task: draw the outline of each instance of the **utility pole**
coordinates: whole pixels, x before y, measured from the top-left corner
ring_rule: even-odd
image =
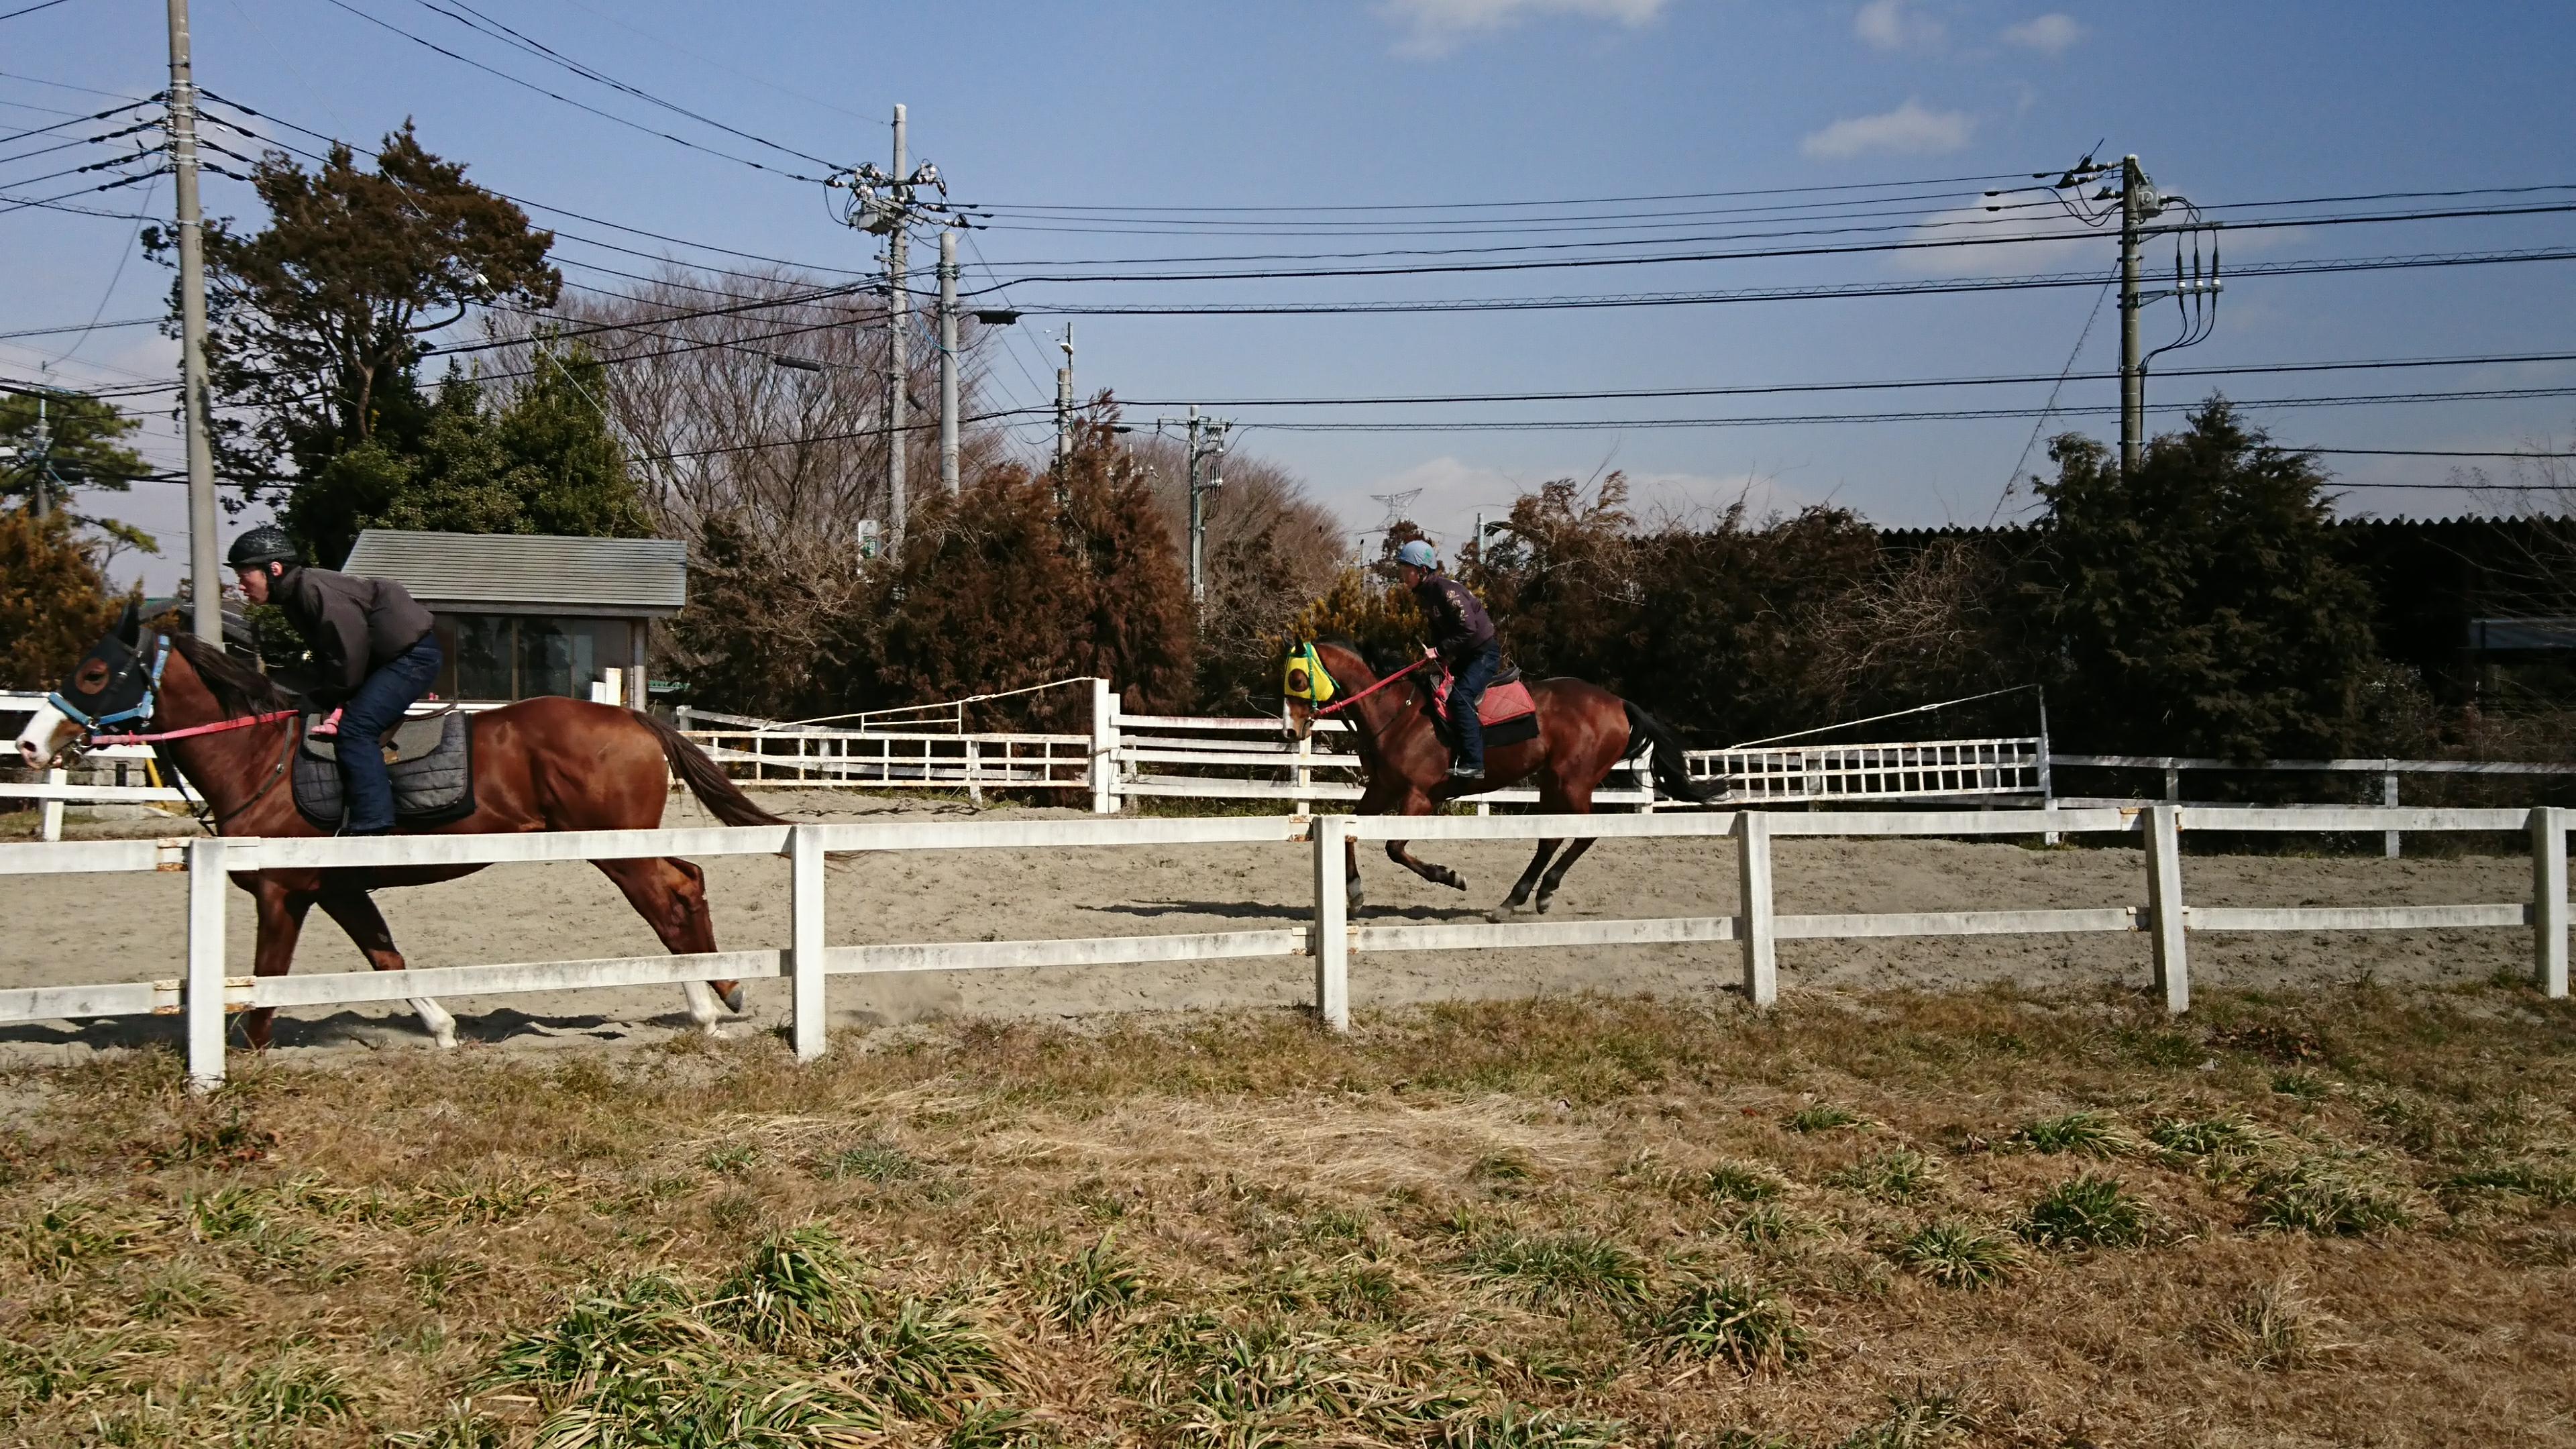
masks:
[[[1185,430],[1187,499],[1189,543],[1188,580],[1194,607],[1204,610],[1206,576],[1204,560],[1206,497],[1223,486],[1222,476],[1212,472],[1202,481],[1202,464],[1220,460],[1226,451],[1225,437],[1233,424],[1228,420],[1203,417],[1194,403],[1183,420],[1158,420],[1158,430],[1177,421]]]
[[[2123,479],[2133,476],[2140,466],[2144,421],[2144,361],[2141,337],[2141,303],[2139,284],[2142,224],[2150,213],[2151,202],[2144,173],[2134,154],[2125,156],[2121,164],[2120,319],[2121,331],[2120,466]]]
[[[193,582],[192,630],[199,639],[218,645],[222,643],[221,561],[217,545],[217,512],[207,415],[206,310],[195,110],[187,0],[167,0],[171,79],[168,100],[175,183],[183,341],[183,408],[188,474],[191,578]]]
[[[941,229],[938,279],[940,292],[939,319],[941,423],[939,440],[941,485],[947,494],[954,498],[960,490],[957,264],[957,232],[953,226]]]
[[[826,185],[852,191],[854,199],[842,218],[846,224],[887,238],[887,320],[889,336],[886,404],[889,500],[886,532],[889,556],[901,557],[907,521],[908,358],[909,354],[908,227],[927,213],[962,215],[964,210],[947,205],[945,184],[934,165],[925,163],[907,172],[907,107],[893,106],[892,173],[868,163],[831,175]],[[934,203],[918,200],[921,187],[935,188],[942,199]],[[946,315],[953,313],[953,295],[943,302],[943,321],[953,328]],[[943,247],[943,267],[953,267],[953,252]]]
[[[886,412],[888,431],[889,528],[892,555],[900,559],[905,544],[907,509],[906,486],[906,430],[908,418],[908,217],[899,216],[889,233],[888,276],[889,373]],[[892,176],[906,175],[907,119],[904,104],[893,107]]]
[[[35,456],[31,479],[31,514],[38,519],[46,518],[50,514],[49,484],[54,476],[46,392],[40,389],[36,395],[37,410],[34,441]]]
[[[1074,408],[1074,331],[1072,322],[1068,319],[1064,337],[1059,345],[1065,356],[1065,364],[1057,370],[1056,424],[1057,428],[1056,459],[1059,477],[1064,471],[1072,453],[1072,420]]]

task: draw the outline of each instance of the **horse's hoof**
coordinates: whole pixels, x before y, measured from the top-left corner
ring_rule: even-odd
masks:
[[[1439,882],[1452,889],[1462,891],[1467,890],[1467,884],[1465,880],[1454,872],[1446,873]]]
[[[1552,895],[1541,894],[1535,901],[1534,907],[1535,913],[1544,914],[1550,910],[1552,903]]]
[[[1485,912],[1485,917],[1489,923],[1507,923],[1515,913],[1509,905],[1498,905]]]
[[[433,1039],[434,1045],[443,1050],[454,1050],[458,1045],[458,1040],[453,1030],[434,1034]]]
[[[745,987],[737,981],[730,990],[724,993],[721,999],[727,1010],[740,1015],[745,1009]]]

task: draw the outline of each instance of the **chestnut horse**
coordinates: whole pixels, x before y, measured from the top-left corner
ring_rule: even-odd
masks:
[[[300,714],[261,719],[297,707],[272,681],[193,635],[143,630],[130,605],[123,622],[82,660],[56,697],[37,712],[15,741],[24,764],[44,769],[96,733],[90,722],[145,736],[218,726],[154,746],[203,799],[214,832],[227,836],[304,837],[324,835],[298,812],[286,777],[302,731]],[[751,802],[701,750],[667,725],[635,710],[546,696],[471,716],[474,812],[431,833],[495,833],[656,828],[673,771],[719,820],[736,826],[787,824]],[[286,974],[307,912],[318,902],[378,971],[406,965],[369,891],[455,879],[484,867],[469,865],[251,871],[231,875],[257,902],[256,975]],[[712,952],[716,947],[701,868],[675,857],[596,861],[673,954]],[[702,1028],[716,1022],[718,1003],[741,1010],[739,982],[686,983],[690,1015]],[[454,1018],[425,996],[409,1003],[440,1046],[454,1046]],[[246,1013],[246,1034],[255,1049],[269,1045],[274,1009]]]
[[[1367,783],[1357,812],[1364,815],[1426,815],[1447,800],[1535,781],[1543,814],[1589,814],[1594,792],[1612,769],[1651,743],[1653,777],[1667,794],[1700,804],[1713,796],[1712,788],[1688,776],[1682,743],[1669,729],[1634,705],[1595,685],[1566,677],[1534,681],[1528,687],[1537,708],[1538,734],[1530,740],[1486,750],[1485,779],[1453,782],[1447,775],[1453,753],[1433,722],[1429,670],[1369,694],[1382,679],[1354,643],[1319,639],[1312,647],[1331,678],[1332,692],[1320,711],[1350,722]],[[1541,839],[1532,860],[1494,916],[1522,908],[1536,889],[1535,910],[1545,913],[1569,868],[1591,847],[1591,838],[1577,838],[1550,867],[1561,839]],[[1466,882],[1452,869],[1414,859],[1403,840],[1388,841],[1387,856],[1427,880],[1463,891]],[[1312,700],[1289,696],[1282,715],[1290,739],[1305,739],[1319,710]],[[1355,912],[1363,902],[1356,841],[1351,841],[1347,863],[1348,901]]]

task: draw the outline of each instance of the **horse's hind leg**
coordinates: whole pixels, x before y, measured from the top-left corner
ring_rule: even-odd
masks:
[[[700,867],[678,858],[643,858],[594,862],[619,888],[672,954],[707,953],[717,949]],[[738,1013],[743,1005],[742,987],[738,981],[682,983],[692,1021],[711,1033],[720,1015],[718,1003]]]
[[[1391,860],[1411,870],[1423,879],[1455,889],[1465,890],[1465,881],[1454,869],[1443,865],[1421,861],[1411,855],[1408,848],[1409,842],[1390,840],[1387,844],[1387,852]]]
[[[1563,854],[1543,877],[1536,900],[1536,910],[1541,913],[1548,911],[1554,896],[1567,872],[1588,850],[1594,843],[1594,836],[1573,839]]]
[[[1360,874],[1359,857],[1356,839],[1345,840],[1346,851],[1346,912],[1350,915],[1355,915],[1364,907],[1365,895]]]
[[[365,890],[326,888],[319,898],[324,909],[345,931],[377,971],[406,970],[406,962],[394,944],[389,927]],[[430,997],[408,998],[408,1002],[435,1043],[444,1049],[456,1046],[454,1017]]]

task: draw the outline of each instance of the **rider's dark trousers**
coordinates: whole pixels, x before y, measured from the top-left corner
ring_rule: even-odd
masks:
[[[442,657],[434,634],[423,638],[408,651],[371,674],[343,704],[337,753],[344,781],[345,816],[344,833],[352,835],[385,834],[395,827],[395,808],[390,778],[378,742],[435,683]]]
[[[1461,765],[1481,770],[1484,760],[1484,744],[1478,710],[1482,696],[1499,670],[1501,655],[1497,641],[1489,643],[1454,671],[1449,699],[1450,722],[1458,740],[1457,759]]]

